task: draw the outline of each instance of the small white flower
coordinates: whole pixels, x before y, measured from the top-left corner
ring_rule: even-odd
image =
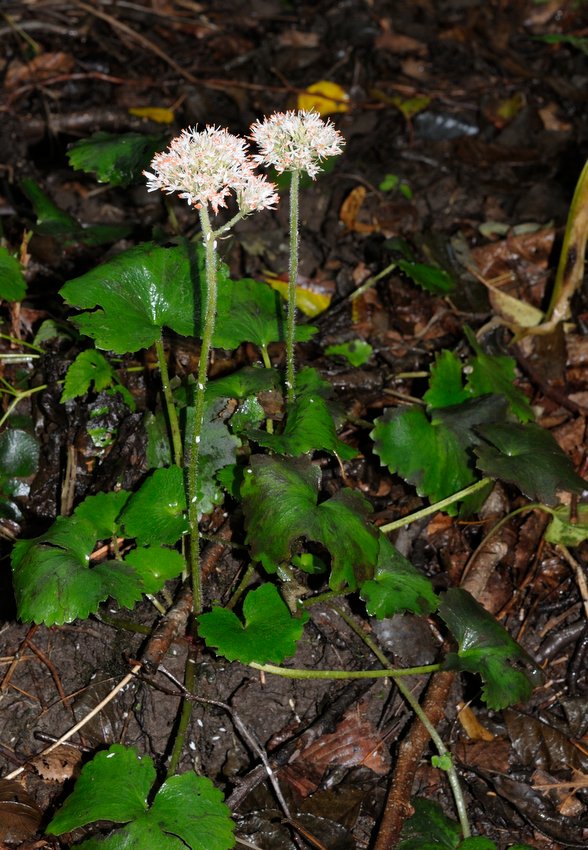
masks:
[[[257,211],[265,209],[274,209],[279,201],[279,196],[275,184],[269,182],[264,175],[257,175],[252,171],[248,178],[237,191],[238,204],[241,211]]]
[[[144,171],[149,191],[162,190],[169,194],[178,192],[179,196],[198,209],[209,203],[216,214],[220,207],[226,207],[227,198],[234,192],[238,199],[243,195],[246,205],[245,213],[272,205],[275,187],[266,182],[263,193],[257,182],[263,179],[254,175],[254,163],[248,152],[247,142],[224,129],[208,126],[203,130],[186,129],[170,143],[168,150],[156,154],[151,163],[151,171]]]
[[[326,158],[340,154],[344,143],[343,137],[330,121],[324,121],[317,112],[299,110],[298,112],[290,111],[283,113],[276,113],[252,125],[250,138],[256,143],[261,152],[252,157],[258,162],[274,166],[279,173],[286,171],[305,171],[314,179],[321,169],[320,162]]]

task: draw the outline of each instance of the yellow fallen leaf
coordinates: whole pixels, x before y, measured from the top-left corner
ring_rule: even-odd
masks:
[[[317,112],[322,116],[336,113],[347,112],[349,108],[348,103],[349,96],[342,87],[336,83],[323,80],[308,86],[306,90],[298,95],[297,103],[298,109]]]
[[[296,306],[306,315],[312,318],[325,311],[331,303],[333,292],[328,290],[332,289],[332,282],[324,280],[320,286],[314,281],[299,278],[296,288]],[[285,300],[288,296],[288,281],[282,277],[266,270],[263,276],[263,280],[279,293]],[[324,287],[330,283],[331,287]]]
[[[174,112],[171,110],[166,108],[149,106],[143,107],[133,107],[128,110],[130,114],[139,117],[144,117],[158,123],[169,124],[174,121]]]

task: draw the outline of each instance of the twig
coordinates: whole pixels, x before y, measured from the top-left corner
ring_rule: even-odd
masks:
[[[109,693],[106,697],[102,700],[83,718],[66,732],[52,744],[34,757],[35,758],[48,754],[67,741],[77,732],[81,729],[107,705],[111,702],[118,693],[134,678],[141,668],[141,664],[135,664],[131,670]],[[24,771],[26,767],[22,766],[17,769],[3,778],[7,780],[13,779]]]

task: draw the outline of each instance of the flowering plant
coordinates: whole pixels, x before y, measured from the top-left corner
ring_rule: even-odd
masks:
[[[292,404],[296,398],[295,377],[294,346],[296,303],[296,284],[298,272],[299,237],[299,178],[301,172],[305,172],[314,180],[321,169],[320,164],[325,158],[341,154],[344,143],[343,137],[330,121],[325,121],[315,112],[301,110],[274,114],[254,123],[251,128],[251,139],[259,146],[260,153],[253,156],[255,160],[275,168],[278,173],[291,172],[290,195],[290,253],[288,299],[288,317],[286,333],[287,374],[286,385],[288,402]]]

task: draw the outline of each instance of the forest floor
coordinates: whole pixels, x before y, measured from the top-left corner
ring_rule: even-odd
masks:
[[[118,253],[164,232],[172,217],[178,231],[192,236],[198,228],[194,210],[179,200],[148,192],[144,183],[113,188],[70,166],[67,146],[96,132],[159,134],[162,148],[183,128],[214,124],[244,135],[254,120],[298,105],[308,86],[325,80],[339,84],[344,95],[330,115],[346,142],[334,167],[302,188],[299,286],[317,315],[301,317],[318,329],[311,341],[298,345],[298,365],[315,367],[333,386],[346,422],[342,437],[360,451],[344,465],[344,482],[370,499],[375,524],[383,525],[427,505],[412,485],[388,470],[369,447],[368,432],[382,412],[421,397],[434,357],[445,349],[467,355],[464,325],[473,328],[489,353],[516,358],[516,385],[529,398],[538,424],[549,430],[583,475],[588,404],[588,302],[579,285],[570,300],[569,323],[527,345],[512,344],[502,292],[543,310],[548,305],[574,189],[588,155],[588,7],[579,1],[349,0],[290,3],[268,0],[91,2],[51,0],[5,0],[0,11],[0,239],[23,261],[27,297],[3,308],[0,353],[4,412],[12,402],[11,388],[33,388],[4,423],[5,433],[27,419],[38,445],[39,464],[15,495],[1,478],[0,775],[22,768],[27,798],[0,784],[0,838],[7,846],[65,848],[85,834],[40,838],[48,821],[72,788],[80,759],[118,740],[147,754],[164,770],[180,701],[177,687],[164,677],[141,674],[56,757],[33,758],[101,700],[140,657],[160,614],[145,600],[130,612],[110,603],[90,618],[52,627],[18,621],[11,582],[10,553],[14,540],[37,535],[90,494],[137,485],[147,474],[145,414],[158,404],[157,363],[149,349],[120,362],[137,411],[113,402],[100,424],[115,437],[106,449],[91,441],[88,422],[102,399],[91,393],[67,406],[59,402],[65,370],[89,340],[57,332],[38,356],[14,360],[28,343],[43,346],[38,329],[62,327],[69,312],[58,293],[63,284]],[[484,508],[466,520],[439,512],[401,530],[391,540],[441,590],[463,583],[466,563],[476,579],[475,596],[543,668],[544,681],[525,705],[492,712],[481,702],[479,680],[442,673],[440,679],[409,679],[413,691],[436,703],[438,727],[459,769],[472,828],[503,848],[521,841],[540,849],[588,846],[588,630],[584,541],[569,551],[543,539],[548,517],[540,511],[522,512],[500,528],[480,555],[484,535],[504,516],[528,503],[515,486],[498,482]],[[259,673],[202,649],[197,673],[199,696],[230,705],[230,711],[200,703],[194,709],[180,768],[200,771],[221,787],[236,817],[238,838],[266,850],[298,847],[382,849],[383,812],[402,782],[407,814],[413,795],[436,800],[455,818],[444,773],[431,765],[426,742],[416,743],[414,716],[389,680],[301,681]],[[241,221],[221,250],[234,278],[288,278],[288,204],[278,209]],[[374,665],[371,652],[334,606],[317,604],[293,662],[296,667],[362,670]],[[443,639],[433,621],[410,613],[375,621],[351,600],[337,603],[357,617],[396,665],[433,664]],[[242,520],[229,501],[205,518],[206,599],[228,599],[244,567]],[[126,235],[100,247],[54,235],[34,214],[22,181],[33,180],[56,206],[82,224],[126,228]],[[259,758],[244,743],[234,716],[255,734],[270,756],[295,819],[294,829],[255,770]],[[419,286],[396,265],[407,254],[429,267],[443,268],[455,286],[446,296]],[[180,378],[197,370],[198,345],[170,333],[165,341],[170,371]],[[225,375],[260,360],[256,346],[243,344],[236,352],[216,351],[212,375]],[[372,348],[358,367],[324,349],[360,339]],[[163,663],[181,681],[189,642],[180,635]],[[394,771],[402,741],[414,747],[407,776]],[[330,493],[342,485],[337,463],[321,459]],[[396,264],[359,298],[350,298],[360,286]],[[283,366],[283,346],[274,343],[269,350],[274,365]]]

